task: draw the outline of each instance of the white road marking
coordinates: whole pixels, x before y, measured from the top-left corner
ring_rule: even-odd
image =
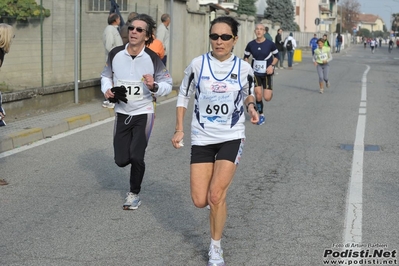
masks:
[[[370,68],[367,64],[367,68],[363,74],[362,81],[361,99],[355,139],[351,175],[347,194],[346,213],[344,229],[344,244],[361,244],[362,238],[362,208],[363,204],[362,199],[363,177],[364,144],[365,131],[366,125],[367,88],[367,74]]]
[[[1,153],[0,154],[0,158],[4,158],[20,152],[25,151],[30,149],[62,138],[94,127],[113,121],[114,121],[115,117],[112,117],[107,119],[94,123],[78,128],[61,133],[57,135],[55,135],[50,138],[48,138],[34,142],[34,143],[23,146]],[[160,105],[168,103],[174,101],[176,101],[177,97],[173,97],[173,98],[168,99],[159,103],[156,105]]]
[[[82,131],[113,121],[116,118],[112,117],[107,119],[97,122],[81,127],[71,130],[55,135],[50,138],[46,138],[35,142],[34,143],[23,146],[1,153],[0,154],[0,158],[4,158],[17,153],[28,150],[32,148],[37,147],[50,142],[63,138]]]

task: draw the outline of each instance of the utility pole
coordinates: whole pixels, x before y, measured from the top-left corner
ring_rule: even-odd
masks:
[[[342,34],[342,25],[343,19],[342,6],[342,2],[340,5],[341,9],[340,18],[340,32],[338,33]]]

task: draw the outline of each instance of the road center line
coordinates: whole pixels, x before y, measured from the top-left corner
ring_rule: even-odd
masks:
[[[366,124],[367,88],[367,74],[370,68],[367,64],[367,68],[363,74],[362,79],[361,101],[359,108],[359,113],[356,131],[354,146],[351,175],[348,188],[346,208],[346,213],[344,229],[344,243],[347,244],[361,244],[362,238],[362,205],[363,171],[364,149],[364,141]]]

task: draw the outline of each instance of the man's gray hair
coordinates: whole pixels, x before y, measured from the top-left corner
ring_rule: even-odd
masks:
[[[169,18],[170,20],[170,15],[165,13],[165,15],[164,13],[161,17],[161,22],[166,22]]]

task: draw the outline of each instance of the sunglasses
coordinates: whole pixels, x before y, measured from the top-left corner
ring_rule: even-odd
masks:
[[[209,38],[216,41],[217,40],[220,38],[222,39],[220,40],[227,41],[231,39],[234,38],[234,35],[225,34],[219,35],[215,33],[212,34],[211,35],[210,33]]]
[[[147,31],[146,30],[140,27],[130,26],[128,28],[129,31],[132,31],[136,29],[137,32],[142,33],[143,31]]]

